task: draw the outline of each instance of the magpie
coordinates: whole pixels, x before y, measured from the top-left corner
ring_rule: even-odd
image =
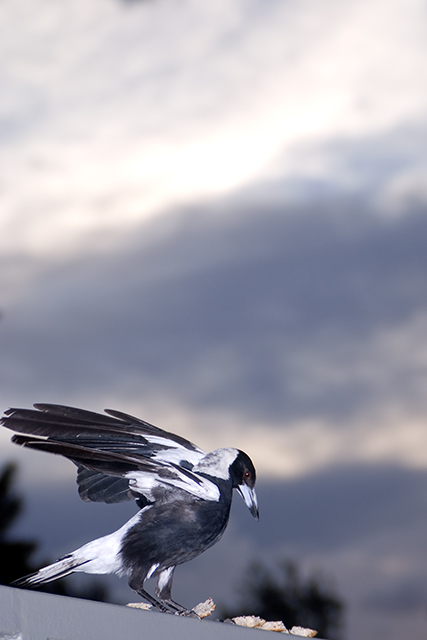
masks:
[[[255,489],[256,471],[246,452],[233,448],[223,448],[207,453],[184,438],[156,427],[142,420],[116,410],[105,410],[105,414],[59,405],[35,404],[34,409],[8,409],[1,420],[2,425],[16,432],[11,439],[18,445],[65,456],[77,466],[77,480],[79,495],[85,501],[112,503],[135,500],[139,511],[117,531],[92,541],[38,571],[13,582],[16,587],[31,587],[46,583],[76,572],[99,574],[115,573],[127,577],[130,588],[160,611],[191,616],[195,614],[173,600],[171,594],[173,576],[176,566],[191,560],[216,543],[224,533],[229,518],[233,489],[237,489],[253,516],[258,520],[259,514]],[[155,597],[144,589],[145,580],[157,576]]]

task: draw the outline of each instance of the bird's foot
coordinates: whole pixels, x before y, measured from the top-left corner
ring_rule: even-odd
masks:
[[[171,599],[162,599],[162,604],[171,609],[171,613],[185,617],[190,617],[198,619],[201,619],[194,609],[187,609],[173,600]]]
[[[189,617],[201,620],[201,618],[193,609],[191,610],[185,610],[181,612],[176,612],[176,615],[179,615],[185,617]]]

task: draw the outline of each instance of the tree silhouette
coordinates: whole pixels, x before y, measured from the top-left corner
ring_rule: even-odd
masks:
[[[8,585],[14,580],[38,570],[41,566],[36,566],[31,562],[31,557],[36,550],[38,545],[35,541],[17,540],[10,540],[7,532],[21,512],[23,507],[22,498],[17,495],[14,489],[14,483],[18,467],[13,463],[7,463],[0,474],[0,584]],[[98,581],[91,581],[87,587],[77,589],[69,584],[65,578],[61,580],[44,585],[38,589],[46,592],[77,597],[94,600],[107,601],[107,592],[104,586]],[[49,559],[42,566],[50,563]]]
[[[7,584],[21,576],[22,576],[35,570],[30,563],[30,557],[35,551],[37,546],[35,542],[19,541],[9,541],[7,538],[7,531],[21,511],[22,507],[22,501],[14,493],[12,487],[16,470],[16,465],[9,463],[4,468],[0,476],[0,584]]]
[[[305,579],[302,578],[295,562],[284,560],[279,562],[274,572],[260,562],[253,563],[248,569],[242,583],[244,587],[240,589],[241,600],[240,605],[234,611],[223,609],[220,614],[225,617],[232,617],[244,615],[253,615],[261,617],[267,620],[282,620],[286,627],[298,626],[307,627],[317,630],[320,637],[332,640],[338,640],[342,629],[342,618],[344,610],[344,604],[320,575],[313,575]]]

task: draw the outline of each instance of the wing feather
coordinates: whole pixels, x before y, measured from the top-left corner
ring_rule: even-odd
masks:
[[[128,436],[132,436],[131,441],[147,442],[146,436],[155,437],[166,446],[179,446],[189,451],[204,452],[191,442],[175,434],[163,430],[149,423],[124,413],[112,410],[106,410],[107,415],[61,405],[45,404],[38,403],[33,406],[38,410],[12,408],[5,412],[5,417],[1,418],[2,425],[16,432],[48,437],[59,437],[64,438],[82,436],[90,437],[95,435],[106,436],[108,432],[110,436],[124,439]]]
[[[101,472],[92,470],[87,468],[79,464],[77,479],[79,494],[82,500],[87,501],[111,503],[116,503],[128,501],[135,498],[135,494],[129,489],[129,482],[127,478],[118,477],[105,474]]]
[[[2,425],[18,433],[13,436],[12,441],[23,446],[62,455],[75,463],[78,467],[77,481],[81,498],[90,501],[119,502],[142,497],[151,501],[156,499],[156,489],[178,488],[205,499],[218,499],[218,489],[212,482],[192,472],[192,468],[205,456],[204,452],[189,441],[132,416],[108,409],[106,415],[60,405],[35,404],[36,411],[27,409],[10,409],[2,419]]]

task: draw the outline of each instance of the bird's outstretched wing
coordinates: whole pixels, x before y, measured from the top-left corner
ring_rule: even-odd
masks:
[[[106,410],[106,415],[61,405],[34,404],[36,410],[24,409],[9,409],[1,421],[4,426],[18,433],[11,439],[17,444],[62,455],[71,460],[78,466],[77,480],[81,499],[88,501],[117,502],[144,497],[147,501],[155,501],[156,490],[173,487],[181,489],[203,499],[218,500],[218,490],[215,484],[192,472],[192,468],[205,456],[205,452],[184,438],[158,428],[142,420],[118,411]]]

